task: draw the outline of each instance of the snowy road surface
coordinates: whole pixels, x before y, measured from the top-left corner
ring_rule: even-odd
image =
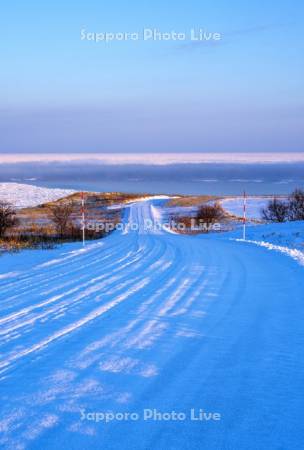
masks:
[[[292,449],[301,448],[303,435],[304,269],[288,256],[254,245],[206,236],[191,237],[171,234],[161,231],[144,232],[145,219],[154,220],[155,209],[149,201],[130,206],[128,222],[139,226],[139,231],[117,232],[81,251],[78,243],[50,251],[31,251],[0,257],[0,388],[1,392],[0,447],[7,449],[188,449],[235,450]],[[185,415],[184,420],[143,420],[144,409],[154,409],[163,413],[177,412]],[[133,413],[134,420],[104,422],[101,417],[105,413]],[[207,413],[220,414],[220,420],[191,420],[191,408],[197,417],[200,409]]]

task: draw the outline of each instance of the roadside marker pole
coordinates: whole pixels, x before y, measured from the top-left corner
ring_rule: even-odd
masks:
[[[83,246],[85,246],[85,210],[84,205],[85,207],[84,196],[84,192],[81,192],[81,206],[82,224],[82,236]]]
[[[246,193],[244,190],[243,199],[243,240],[246,240],[246,210],[247,202]]]

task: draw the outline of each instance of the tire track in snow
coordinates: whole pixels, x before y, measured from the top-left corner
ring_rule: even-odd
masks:
[[[131,287],[133,283],[141,279],[142,275],[130,279],[129,272],[119,277],[108,276],[108,272],[99,277],[91,279],[86,285],[82,285],[77,291],[83,291],[76,296],[73,296],[68,303],[75,307],[78,301],[82,301],[88,299],[94,292],[98,293],[95,298],[95,302],[102,297],[116,294],[117,291],[122,291],[129,287]],[[0,334],[7,335],[18,329],[27,325],[33,325],[38,320],[56,313],[69,305],[65,302],[64,304],[61,303],[57,306],[34,316],[25,319],[21,322],[18,322],[14,325],[0,331]],[[155,246],[154,250],[155,256],[148,246],[143,246],[142,248],[143,254],[136,254],[136,261],[140,259],[144,266],[145,264],[145,253],[148,257],[148,260],[155,259],[159,261],[164,252],[165,247],[163,244],[159,246]],[[45,306],[42,304],[30,307],[13,315],[8,319],[15,319],[17,315],[27,314],[38,306]],[[124,269],[126,268],[134,270],[134,261],[130,260],[125,264]],[[64,292],[60,297],[65,297],[66,295],[75,293],[75,289],[70,290],[72,291]],[[149,272],[149,266],[148,264],[142,273]],[[97,279],[102,279],[106,280],[101,283],[96,283]],[[105,287],[112,288],[110,292],[104,289]],[[55,301],[59,298],[57,296],[50,301]],[[164,270],[160,265],[159,272]],[[87,285],[92,285],[91,288],[87,289]],[[128,280],[121,283],[120,281],[124,279]],[[4,322],[9,318],[6,318],[1,321]],[[154,277],[157,276],[157,272],[155,272]],[[15,339],[14,335],[11,339]],[[110,274],[113,275],[113,270]]]
[[[120,303],[125,300],[130,296],[133,295],[145,286],[150,281],[146,279],[133,286],[132,291],[122,294],[110,302],[95,310],[83,318],[75,322],[29,348],[23,350],[15,354],[4,360],[0,361],[0,374],[10,366],[14,362],[25,356],[42,349],[54,341],[75,331],[79,328],[85,325],[91,321],[99,317]]]
[[[15,324],[8,328],[0,329],[0,335],[5,335],[22,327],[30,324],[34,324],[38,320],[45,317],[49,317],[51,314],[56,313],[64,307],[65,309],[70,305],[75,306],[77,302],[90,298],[91,294],[99,293],[95,296],[95,301],[105,295],[116,294],[117,291],[127,288],[142,277],[142,275],[135,278],[128,279],[121,284],[121,280],[126,279],[126,275],[122,276],[113,276],[113,271],[110,278],[107,273],[75,288],[74,288],[69,291],[65,291],[60,295],[58,295],[40,304],[33,306],[0,320],[0,324],[15,320],[19,317],[28,313],[36,309],[47,305],[67,296],[80,292],[77,296],[72,296],[70,300],[59,304],[36,315]],[[102,279],[104,280],[97,284],[96,281]],[[107,290],[107,288],[113,289],[109,292]],[[151,253],[149,253],[149,257],[152,257]],[[133,263],[131,260],[128,265]]]

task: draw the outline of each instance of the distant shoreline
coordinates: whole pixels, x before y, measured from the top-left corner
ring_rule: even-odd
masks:
[[[130,164],[155,165],[190,164],[256,164],[287,163],[304,162],[304,152],[265,153],[215,153],[207,152],[205,153],[47,153],[43,154],[33,153],[0,153],[0,164],[30,162],[88,162],[97,161],[104,164],[113,165],[126,165]]]

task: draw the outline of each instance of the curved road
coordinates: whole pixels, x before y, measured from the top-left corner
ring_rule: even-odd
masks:
[[[295,449],[301,447],[302,432],[304,327],[303,323],[304,279],[303,267],[288,257],[244,242],[236,242],[209,236],[191,237],[171,234],[161,230],[146,230],[147,221],[156,222],[157,213],[152,201],[130,205],[127,221],[130,227],[82,250],[78,244],[47,252],[24,252],[18,255],[2,257],[0,261],[0,379],[1,400],[0,427],[0,447],[7,449],[214,449],[240,450],[245,449]],[[143,418],[144,410],[154,410],[172,415],[170,421],[159,415]],[[122,415],[126,420],[112,420],[105,424],[104,412]],[[180,414],[177,420],[172,411]],[[11,269],[13,260],[17,270]]]

